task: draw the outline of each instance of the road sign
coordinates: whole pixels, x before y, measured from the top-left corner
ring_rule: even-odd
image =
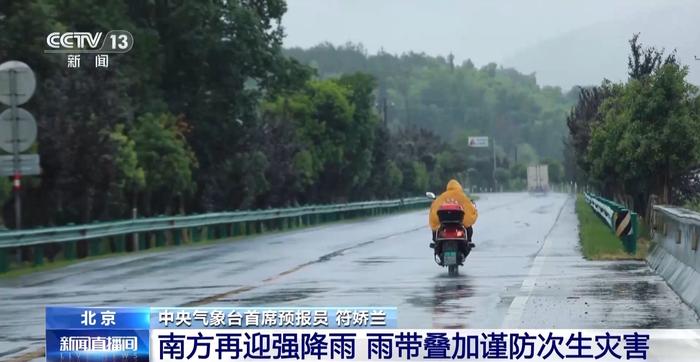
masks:
[[[17,108],[18,126],[18,152],[22,152],[28,149],[35,142],[37,134],[37,127],[36,122],[32,114],[22,108]],[[13,137],[13,127],[12,110],[8,109],[0,113],[0,148],[8,152],[13,152],[13,142],[17,141]]]
[[[468,145],[469,147],[482,148],[489,147],[489,137],[485,136],[481,136],[477,137],[468,137]]]
[[[28,101],[32,96],[36,87],[36,79],[32,70],[27,64],[19,61],[8,61],[0,65],[0,103],[7,104],[11,108],[0,114],[0,148],[12,153],[13,160],[11,174],[15,175],[15,194],[14,201],[16,229],[21,229],[21,204],[20,177],[21,173],[29,174],[39,174],[38,157],[35,163],[27,162],[23,169],[22,163],[14,161],[20,158],[20,153],[29,148],[35,140],[37,131],[36,122],[31,114],[18,106]]]
[[[19,166],[18,170],[21,175],[36,175],[40,174],[39,158],[39,154],[24,154],[19,156]],[[14,175],[14,155],[2,155],[0,158],[0,176],[9,176]]]
[[[7,105],[11,105],[12,99],[12,74],[15,74],[15,80],[16,105],[20,105],[26,103],[32,96],[36,87],[36,79],[32,70],[27,64],[19,61],[8,61],[0,65],[0,103]]]

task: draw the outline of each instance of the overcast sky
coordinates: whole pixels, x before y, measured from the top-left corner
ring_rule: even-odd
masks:
[[[545,75],[547,64],[537,64],[530,52],[538,52],[540,46],[549,44],[547,51],[558,52],[552,47],[555,42],[599,24],[606,24],[617,37],[625,36],[610,45],[620,49],[622,55],[627,51],[625,42],[633,32],[642,32],[642,39],[653,39],[653,44],[669,48],[678,48],[686,65],[694,61],[686,49],[681,49],[687,43],[693,45],[700,36],[700,13],[700,2],[689,0],[666,1],[662,0],[492,0],[477,1],[456,0],[288,0],[288,12],[283,20],[287,35],[285,45],[307,47],[326,41],[336,44],[342,44],[348,41],[363,43],[371,54],[382,48],[391,53],[400,53],[408,51],[425,52],[432,55],[446,55],[452,52],[458,62],[470,58],[479,66],[492,61],[517,67],[521,64],[522,71],[543,73],[547,83],[559,82],[555,74]],[[691,17],[693,22],[685,21],[692,29],[681,29],[681,34],[665,35],[648,34],[655,32],[664,33],[668,25],[678,24],[677,17],[685,19]],[[623,56],[620,67],[601,71],[600,77],[618,78],[624,74],[625,61]],[[602,40],[591,36],[590,42],[584,45],[594,50]],[[689,41],[673,43],[689,31],[693,33]],[[574,80],[564,79],[560,85],[569,86]],[[535,64],[519,60],[521,54]],[[593,78],[595,74],[586,74],[581,77]],[[601,58],[609,50],[601,49]],[[663,24],[649,25],[656,21]],[[656,14],[663,14],[659,20]]]

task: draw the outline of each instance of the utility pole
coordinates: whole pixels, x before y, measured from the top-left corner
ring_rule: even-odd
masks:
[[[385,127],[388,123],[388,102],[386,96],[383,99],[383,103],[382,107],[383,111],[383,120]]]
[[[493,178],[494,192],[496,192],[497,183],[496,182],[496,150],[495,152],[496,142],[495,137],[492,137],[493,158],[493,169],[492,176]]]

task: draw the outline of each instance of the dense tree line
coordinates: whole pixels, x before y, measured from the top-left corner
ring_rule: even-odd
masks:
[[[0,60],[17,59],[28,63],[38,76],[38,90],[26,107],[38,118],[39,134],[36,150],[41,156],[42,176],[25,179],[24,195],[26,225],[50,225],[127,217],[135,206],[145,215],[166,213],[231,209],[242,206],[245,195],[258,196],[256,173],[274,166],[259,157],[261,120],[258,114],[261,99],[304,85],[309,76],[309,70],[281,54],[283,32],[280,21],[287,8],[284,0],[207,2],[185,0],[144,2],[139,0],[105,2],[93,0],[62,1],[54,0],[5,1],[0,4]],[[43,54],[46,34],[56,31],[106,31],[112,29],[128,29],[135,37],[135,46],[128,54],[111,56],[109,69],[95,69],[90,57],[83,53],[81,69],[67,69],[65,56]],[[11,201],[3,190],[4,218],[12,226]]]
[[[570,134],[567,144],[571,150],[567,169],[571,175],[584,182],[589,182],[607,196],[625,202],[641,212],[645,212],[651,195],[656,195],[660,202],[682,203],[698,194],[697,170],[700,165],[700,100],[697,87],[687,82],[688,68],[680,63],[673,52],[667,55],[653,47],[644,47],[636,34],[630,41],[631,51],[628,61],[629,79],[623,83],[603,82],[600,86],[581,90],[578,103],[572,110],[567,120]]]
[[[36,94],[26,107],[36,116],[39,128],[38,140],[31,151],[40,153],[42,175],[23,179],[24,226],[57,225],[130,217],[133,207],[143,216],[401,197],[443,188],[447,178],[457,177],[474,185],[491,186],[492,163],[488,150],[467,149],[464,141],[468,135],[497,135],[499,144],[496,176],[502,186],[515,187],[524,182],[525,164],[546,158],[557,170],[565,110],[570,99],[558,89],[537,87],[534,76],[490,65],[478,70],[468,63],[456,67],[444,59],[411,54],[398,57],[382,53],[370,58],[354,48],[313,48],[309,54],[323,50],[341,63],[366,62],[378,65],[383,71],[350,65],[333,73],[286,55],[282,48],[283,33],[282,18],[287,6],[283,0],[205,2],[189,0],[104,2],[95,0],[17,0],[0,2],[0,60],[21,59],[33,68],[39,81]],[[128,28],[136,42],[129,54],[111,56],[109,69],[94,68],[90,56],[83,53],[81,69],[67,69],[65,56],[42,53],[46,35],[55,31],[103,31]],[[12,195],[8,178],[0,179],[0,200],[6,225],[13,225]],[[318,64],[330,62],[323,54],[315,54]],[[387,113],[378,107],[388,98]]]
[[[478,68],[469,60],[456,65],[452,56],[436,57],[414,53],[394,55],[383,52],[371,55],[360,45],[349,43],[342,46],[323,44],[307,49],[294,48],[287,49],[286,53],[317,70],[321,77],[331,77],[351,72],[364,72],[373,75],[378,81],[379,109],[383,108],[382,100],[387,99],[389,124],[392,129],[413,126],[430,130],[449,142],[461,141],[464,137],[478,135],[495,136],[499,152],[514,160],[516,147],[524,147],[524,152],[535,151],[535,157],[563,160],[563,140],[567,133],[565,118],[571,106],[576,103],[575,93],[564,93],[557,87],[541,87],[537,84],[535,74],[524,75],[513,69],[500,67],[493,63]]]
[[[458,66],[452,57],[436,57],[411,52],[396,56],[383,52],[369,55],[361,45],[349,43],[341,46],[323,44],[307,49],[295,48],[287,49],[286,53],[317,71],[321,78],[330,78],[350,72],[363,72],[373,75],[377,81],[376,107],[387,120],[387,125],[397,139],[405,136],[413,128],[431,131],[416,139],[419,144],[438,138],[443,145],[426,155],[416,156],[423,165],[402,163],[405,172],[421,174],[424,168],[427,173],[426,179],[436,180],[443,176],[443,170],[452,169],[460,179],[471,185],[484,188],[493,187],[493,163],[490,149],[475,149],[466,147],[468,136],[487,136],[496,138],[497,162],[495,175],[499,188],[520,190],[525,187],[526,167],[537,162],[550,164],[550,177],[553,182],[563,182],[564,139],[567,133],[565,120],[568,110],[576,103],[575,92],[563,93],[558,87],[538,87],[534,74],[526,75],[511,69],[499,67],[492,63],[477,69],[469,59]]]

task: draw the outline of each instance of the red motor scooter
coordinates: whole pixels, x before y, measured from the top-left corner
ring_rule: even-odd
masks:
[[[459,204],[447,203],[439,206],[437,213],[440,221],[440,225],[435,235],[434,242],[430,246],[435,249],[434,257],[437,264],[448,268],[448,275],[453,276],[457,276],[459,267],[470,253],[474,245],[468,242],[467,231],[463,224],[464,210]],[[425,194],[430,198],[435,199],[435,195],[432,193]]]

